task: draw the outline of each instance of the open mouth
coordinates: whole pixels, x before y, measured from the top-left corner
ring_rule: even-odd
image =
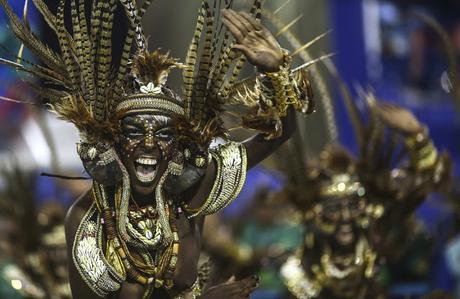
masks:
[[[157,171],[157,160],[153,158],[144,156],[137,159],[136,160],[134,164],[135,164],[136,175],[139,181],[142,182],[147,183],[153,181],[156,175]]]
[[[353,242],[354,238],[353,226],[349,224],[343,224],[339,226],[339,228],[337,232],[337,239],[340,243],[344,245],[349,244],[352,242]]]

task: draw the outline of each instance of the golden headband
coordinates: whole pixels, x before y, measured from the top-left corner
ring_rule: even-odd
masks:
[[[354,179],[348,174],[338,174],[340,175],[335,175],[331,177],[331,182],[323,185],[319,188],[319,195],[323,197],[340,196],[358,195],[360,197],[365,195],[365,189],[360,182]]]
[[[116,111],[123,116],[136,113],[159,113],[171,115],[171,114],[178,115],[185,115],[185,110],[181,103],[175,99],[167,96],[161,93],[153,94],[149,94],[143,93],[141,94],[135,94],[128,97],[117,106]]]

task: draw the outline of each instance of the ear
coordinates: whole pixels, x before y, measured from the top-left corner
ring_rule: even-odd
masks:
[[[122,179],[122,172],[119,163],[121,163],[114,148],[112,146],[102,143],[93,144],[89,143],[80,143],[77,147],[77,151],[83,163],[84,168],[95,181],[105,186],[112,186],[117,184]]]

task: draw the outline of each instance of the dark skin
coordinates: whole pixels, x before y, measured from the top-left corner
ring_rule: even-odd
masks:
[[[315,276],[312,270],[312,265],[321,265],[321,259],[328,247],[331,251],[331,258],[335,265],[340,269],[345,266],[343,262],[355,256],[356,247],[362,236],[363,231],[359,226],[358,220],[365,212],[366,200],[357,196],[342,197],[334,196],[332,197],[321,197],[318,203],[311,209],[315,215],[315,219],[319,219],[319,224],[314,220],[310,220],[306,225],[306,232],[315,232],[314,235],[313,247],[306,247],[303,249],[302,266],[308,276],[313,277]],[[355,277],[348,277],[341,282],[337,280],[331,283],[338,289],[330,289],[326,288],[322,290],[318,298],[345,298],[344,294],[352,291],[358,294],[363,289],[362,286],[368,285],[367,280],[364,284],[362,277]],[[333,228],[329,231],[325,231],[321,229],[321,225]],[[378,298],[373,295],[365,298]],[[291,293],[288,298],[295,298]]]
[[[332,258],[341,259],[354,255],[356,243],[359,238],[366,238],[371,247],[376,251],[378,257],[384,257],[387,261],[395,259],[404,249],[411,231],[407,221],[409,217],[427,195],[426,189],[420,192],[416,186],[412,186],[409,178],[420,174],[411,174],[402,181],[396,182],[396,189],[402,189],[401,186],[410,185],[411,191],[404,194],[403,201],[391,200],[386,201],[385,212],[380,219],[371,220],[368,228],[358,228],[357,221],[364,212],[370,201],[365,198],[356,198],[348,200],[344,198],[331,199],[323,198],[315,209],[316,217],[320,217],[325,223],[335,223],[339,227],[344,224],[348,226],[348,230],[335,230],[328,238],[323,235],[315,236],[315,243],[313,248],[305,248],[302,263],[303,267],[307,273],[311,273],[311,264],[319,264],[326,244],[331,248]],[[389,103],[376,103],[375,110],[377,116],[387,127],[392,129],[394,133],[406,138],[423,132],[423,126],[411,112],[405,109]],[[360,277],[343,279],[343,287],[339,288],[340,284],[334,285],[337,290],[325,288],[317,298],[343,298],[344,289],[353,292],[355,298],[383,298],[384,291],[375,278],[366,279],[364,275]],[[368,190],[369,196],[383,193],[374,185]],[[355,228],[350,235],[349,230],[351,223],[356,223]],[[383,190],[387,192],[390,183],[386,183]],[[394,198],[391,193],[386,193],[387,198]],[[362,297],[358,297],[358,290],[362,292]],[[375,177],[384,177],[380,173]],[[396,224],[399,229],[394,229]],[[380,199],[378,203],[383,203]]]
[[[388,223],[395,223],[400,222],[400,219],[407,219],[426,197],[427,193],[426,188],[412,186],[414,183],[409,180],[417,175],[415,174],[410,174],[401,180],[408,182],[401,185],[408,186],[414,190],[401,188],[397,184],[392,188],[401,190],[406,195],[386,207],[386,211],[383,217],[377,221],[373,228],[373,233],[371,234],[375,248],[379,248],[379,253],[384,256],[389,260],[397,260],[404,251],[404,247],[400,245],[396,251],[394,244],[403,244],[407,239],[407,234],[404,233],[408,228],[396,230]],[[379,117],[385,124],[403,137],[407,138],[423,132],[424,127],[410,111],[390,103],[379,103],[377,107],[377,112]],[[411,224],[407,221],[401,224],[408,226]],[[419,175],[421,179],[424,176]]]
[[[423,131],[423,127],[417,119],[410,111],[395,105],[388,103],[379,103],[377,109],[379,116],[383,121],[387,125],[391,128],[397,131],[401,134],[407,136],[419,133]]]
[[[154,134],[154,144],[142,140],[130,151],[130,158],[123,150],[120,154],[122,160],[130,174],[133,198],[140,205],[152,202],[154,189],[168,161],[168,150],[161,151],[167,147],[168,142],[158,135],[159,131],[167,126],[167,122],[159,125],[152,120],[152,127],[145,130],[141,134],[150,132]],[[249,61],[261,71],[277,71],[283,62],[283,52],[271,33],[246,13],[242,13],[229,10],[222,10],[222,16],[225,24],[236,40],[235,50],[240,51],[247,57]],[[180,243],[177,267],[174,278],[175,290],[180,291],[187,289],[196,281],[197,273],[197,264],[201,249],[201,234],[204,218],[200,217],[189,220],[182,213],[176,220]],[[275,140],[266,140],[263,135],[257,135],[243,143],[247,151],[248,169],[253,167],[271,154],[292,135],[296,127],[295,112],[291,108],[283,121],[283,135]],[[231,280],[217,286],[209,288],[200,298],[206,299],[219,298],[228,298],[233,299],[248,298],[258,285],[258,278],[250,277],[239,281]],[[72,245],[77,228],[83,216],[93,201],[87,193],[77,201],[69,210],[66,221],[66,234],[69,256],[71,256]],[[216,174],[216,166],[212,160],[205,169],[205,174],[198,185],[187,192],[187,198],[182,199],[186,202],[190,202],[190,206],[201,206],[210,193]],[[84,282],[73,263],[69,263],[69,273],[73,296],[80,299],[93,298],[96,296]],[[135,174],[136,168],[135,160],[140,156],[157,160],[155,179],[143,183]],[[119,292],[112,294],[106,298],[132,299],[141,298],[144,291],[143,286],[133,283],[125,282]],[[152,298],[165,298],[159,294],[153,294]]]
[[[364,199],[355,197],[351,197],[349,198],[326,198],[321,204],[317,204],[315,210],[319,217],[321,217],[323,222],[331,224],[335,226],[333,233],[327,237],[327,242],[329,242],[333,248],[345,255],[354,253],[354,247],[359,237],[359,229],[357,223],[356,224],[357,219],[363,215],[366,203]]]

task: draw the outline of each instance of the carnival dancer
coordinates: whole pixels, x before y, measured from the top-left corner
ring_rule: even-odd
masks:
[[[46,81],[44,86],[31,85],[47,102],[59,117],[74,124],[82,135],[77,150],[87,171],[94,181],[91,190],[77,201],[69,211],[66,221],[67,247],[72,261],[69,266],[70,281],[74,298],[246,298],[258,284],[255,277],[204,289],[205,277],[199,274],[200,237],[204,216],[217,212],[232,202],[241,190],[247,170],[265,158],[289,138],[295,127],[295,110],[305,113],[311,112],[309,83],[303,71],[291,72],[291,56],[281,48],[271,33],[260,23],[261,1],[256,0],[248,13],[232,11],[232,1],[216,1],[211,5],[204,0],[198,15],[196,29],[184,64],[158,51],[149,52],[141,23],[142,18],[151,1],[118,0],[70,1],[60,0],[55,15],[42,0],[32,1],[58,38],[60,51],[55,52],[32,33],[26,20],[20,20],[6,0],[0,0],[2,6],[10,21],[11,28],[21,42],[41,60],[40,66],[17,57],[0,62]],[[245,142],[232,141],[223,123],[223,116],[229,106],[243,108],[242,126],[262,132]],[[113,24],[118,20],[113,15],[119,5],[123,7],[129,26],[124,45],[117,45],[123,50],[120,61],[114,61],[112,49]],[[169,72],[174,69],[181,69],[183,74],[183,92],[179,94],[166,84]],[[239,73],[246,59],[258,69],[257,79],[237,82]],[[66,2],[69,2],[72,31],[66,28]]]
[[[305,168],[298,163],[302,155],[295,155],[294,171],[290,172],[290,184],[287,188],[288,196],[301,212],[306,233],[304,243],[295,254],[287,259],[280,271],[291,298],[386,298],[385,291],[379,282],[378,275],[379,266],[385,261],[397,257],[405,247],[411,233],[410,216],[429,194],[447,183],[450,172],[450,164],[447,154],[439,154],[428,135],[428,130],[407,110],[392,104],[378,102],[371,94],[367,96],[369,112],[369,122],[365,123],[357,113],[357,107],[348,102],[355,127],[359,150],[359,156],[355,158],[344,148],[336,144],[328,146],[316,161]]]

